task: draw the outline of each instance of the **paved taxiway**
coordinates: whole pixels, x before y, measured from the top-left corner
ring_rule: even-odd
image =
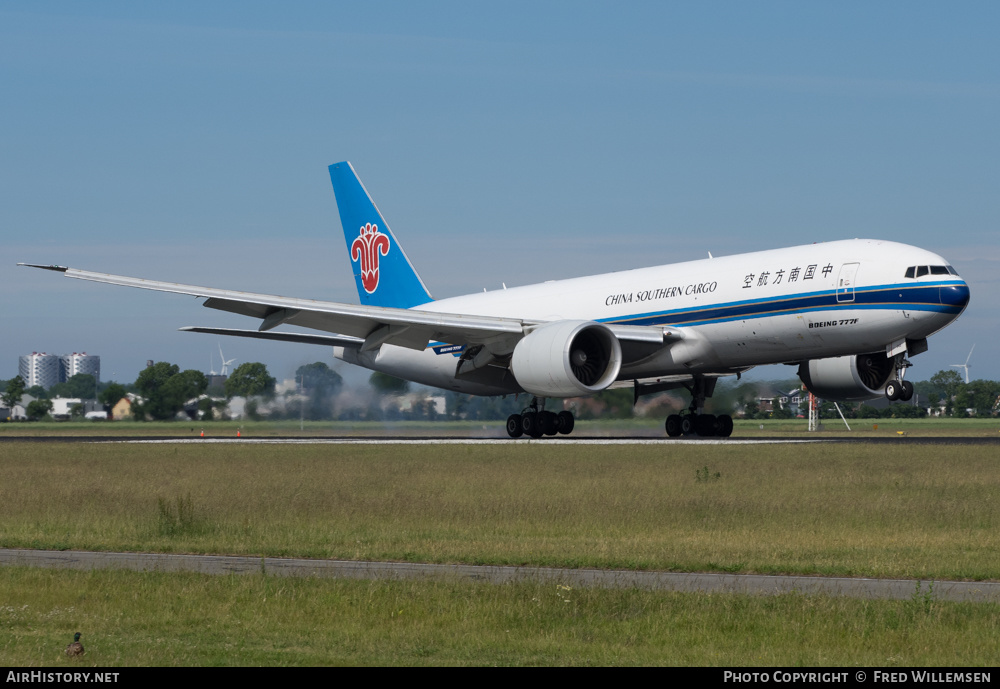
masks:
[[[497,584],[522,581],[532,581],[581,587],[634,588],[668,591],[772,595],[792,592],[869,599],[906,599],[930,596],[937,600],[1000,603],[1000,583],[982,582],[891,580],[881,579],[628,571],[623,570],[569,569],[533,567],[453,565],[359,561],[345,561],[225,556],[0,549],[0,566],[23,566],[88,570],[97,569],[119,569],[135,571],[192,572],[217,575],[265,573],[272,576],[398,580],[431,579],[471,580]]]
[[[843,444],[865,443],[901,445],[960,445],[983,444],[1000,446],[1000,434],[976,437],[925,437],[919,436],[808,438],[771,437],[749,438],[721,438],[613,437],[554,437],[550,438],[466,437],[445,436],[437,437],[409,436],[323,436],[309,437],[295,436],[249,437],[150,436],[0,436],[0,444],[12,442],[97,443],[198,444],[316,444],[457,445],[520,444],[557,445],[749,445],[830,443]]]

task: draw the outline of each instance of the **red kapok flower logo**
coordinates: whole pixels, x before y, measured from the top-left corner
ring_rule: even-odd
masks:
[[[355,239],[351,246],[351,256],[353,261],[360,261],[362,284],[367,293],[371,294],[377,289],[379,281],[379,254],[385,256],[389,253],[390,244],[388,236],[379,232],[377,226],[367,222],[360,230],[359,237]]]

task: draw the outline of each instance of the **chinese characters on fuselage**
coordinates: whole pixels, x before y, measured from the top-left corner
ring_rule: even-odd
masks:
[[[804,271],[798,266],[787,271],[783,268],[773,272],[769,271],[763,271],[759,274],[751,273],[744,278],[743,289],[780,284],[784,281],[795,282],[799,280],[813,280],[819,264],[809,264]],[[828,264],[822,268],[822,277],[828,277],[833,271],[833,264]]]
[[[718,286],[718,281],[710,281],[677,286],[662,287],[607,295],[604,305],[611,306],[636,302],[643,302],[673,298],[683,296],[695,296],[715,292]],[[809,264],[804,268],[797,266],[789,268],[783,267],[776,270],[765,270],[759,273],[748,273],[743,280],[742,289],[771,286],[803,280],[813,280],[819,270],[825,279],[834,271],[834,266],[829,263],[821,268],[816,264]]]

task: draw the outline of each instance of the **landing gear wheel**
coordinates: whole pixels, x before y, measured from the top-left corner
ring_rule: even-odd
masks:
[[[898,380],[891,380],[886,384],[885,391],[885,396],[890,401],[895,401],[899,399],[902,393],[901,384]]]
[[[525,435],[534,438],[538,438],[542,436],[542,433],[537,413],[529,412],[521,415],[522,423],[522,430]]]
[[[684,435],[692,435],[695,431],[695,423],[694,421],[695,415],[690,414],[679,417],[681,418],[681,433]]]
[[[908,381],[902,381],[900,385],[901,389],[899,399],[902,401],[908,401],[912,399],[914,392],[914,387],[912,383]]]
[[[695,420],[695,430],[698,435],[704,437],[710,437],[716,435],[716,417],[711,414],[699,414]]]
[[[558,432],[561,434],[568,435],[573,431],[575,424],[575,418],[571,412],[567,411],[562,411],[557,414],[557,422]]]
[[[665,422],[665,428],[666,432],[669,437],[679,437],[682,433],[682,420],[680,415],[673,414],[668,416]]]
[[[524,432],[522,426],[522,417],[518,414],[513,414],[508,417],[506,424],[506,431],[511,438],[516,438],[522,436]]]
[[[554,436],[558,431],[558,421],[557,416],[554,412],[548,411],[538,412],[538,417],[540,428],[543,434],[549,436]]]
[[[733,430],[733,418],[729,415],[720,415],[717,419],[717,437],[730,437]]]

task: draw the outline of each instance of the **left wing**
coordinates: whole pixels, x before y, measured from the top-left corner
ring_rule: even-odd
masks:
[[[524,335],[526,323],[517,319],[437,313],[412,309],[353,305],[188,285],[86,271],[60,266],[18,264],[60,272],[70,278],[206,298],[203,306],[262,319],[259,331],[267,331],[281,324],[294,325],[364,339],[362,349],[372,349],[386,343],[422,350],[431,341],[441,341],[453,344],[488,343],[499,338],[514,336],[518,339]]]
[[[258,331],[228,331],[212,328],[186,328],[193,331],[247,336],[271,339],[357,347],[366,352],[387,343],[422,351],[432,341],[458,345],[495,345],[500,349],[508,349],[541,322],[513,318],[432,312],[415,309],[355,305],[261,294],[150,280],[88,271],[59,266],[19,263],[23,265],[59,272],[70,278],[205,298],[203,306],[262,319]],[[619,339],[654,347],[683,337],[683,332],[656,326],[631,326],[606,324]],[[266,333],[282,323],[338,334],[332,338],[284,333]]]

